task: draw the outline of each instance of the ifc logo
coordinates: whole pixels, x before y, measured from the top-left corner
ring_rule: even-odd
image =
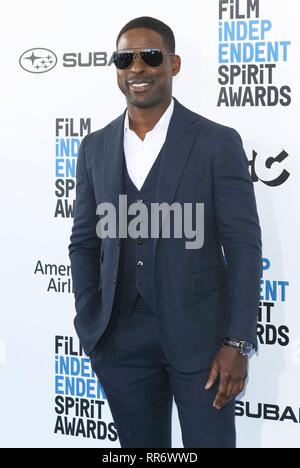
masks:
[[[44,73],[49,71],[55,67],[57,63],[57,58],[54,52],[48,49],[44,48],[35,48],[25,51],[20,57],[19,62],[21,67],[26,71],[32,73]]]

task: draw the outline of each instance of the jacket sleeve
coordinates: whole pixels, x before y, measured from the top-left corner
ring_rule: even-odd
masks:
[[[98,288],[100,268],[99,261],[100,256],[101,240],[96,233],[97,216],[96,215],[96,203],[93,188],[86,165],[86,149],[88,138],[88,134],[81,142],[77,163],[76,174],[76,198],[74,210],[74,219],[69,247],[69,253],[75,298],[75,306],[76,306],[87,293]]]
[[[219,237],[224,250],[229,276],[228,292],[229,296],[229,314],[225,336],[238,338],[250,342],[257,348],[257,318],[259,306],[259,299],[261,268],[261,233],[253,186],[248,168],[248,161],[239,135],[234,129],[228,128],[224,131],[216,156],[214,171],[214,201]]]

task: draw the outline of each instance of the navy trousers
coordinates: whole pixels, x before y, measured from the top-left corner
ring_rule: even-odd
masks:
[[[167,360],[160,343],[155,315],[140,295],[131,311],[121,309],[120,304],[115,305],[113,316],[107,329],[91,355],[91,364],[105,392],[122,448],[171,448],[171,426],[173,397],[177,406],[183,445],[187,448],[235,448],[234,399],[219,411],[212,406],[219,384],[218,380],[210,391],[203,390],[209,375],[210,369],[189,373],[182,373],[173,368]]]

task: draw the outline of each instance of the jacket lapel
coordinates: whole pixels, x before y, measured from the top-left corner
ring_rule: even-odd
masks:
[[[124,126],[125,110],[124,113],[111,123],[108,130],[105,135],[105,161],[106,179],[108,183],[107,187],[111,195],[111,201],[116,211],[116,227],[117,237],[119,237],[119,195],[124,192],[123,181],[123,142]]]
[[[159,173],[155,200],[157,204],[165,202],[170,205],[174,199],[177,187],[182,173],[189,156],[194,140],[199,129],[199,120],[196,115],[186,109],[174,98],[175,103],[174,110],[170,123],[165,143],[165,147]],[[154,254],[158,238],[154,239],[153,248]],[[160,232],[162,228],[163,219],[160,225]]]
[[[174,99],[175,103],[174,110],[170,123],[165,143],[162,161],[161,162],[156,194],[156,202],[160,203],[163,202],[171,203],[175,195],[176,190],[182,172],[189,155],[194,139],[198,130],[198,125],[196,125],[198,121],[197,116],[187,110]]]

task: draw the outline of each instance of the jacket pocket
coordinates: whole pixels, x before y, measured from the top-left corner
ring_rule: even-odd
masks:
[[[207,291],[223,287],[227,284],[228,280],[228,272],[223,266],[195,273],[192,273],[192,285],[193,293],[196,294]]]

